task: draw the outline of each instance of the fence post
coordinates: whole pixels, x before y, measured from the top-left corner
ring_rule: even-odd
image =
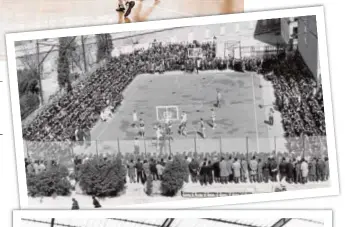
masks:
[[[197,147],[196,142],[196,135],[194,138],[194,151],[196,154],[197,150],[196,145]]]
[[[119,138],[117,138],[118,150],[119,153],[121,153],[120,149],[120,145]]]
[[[168,140],[169,146],[169,155],[171,156],[172,155],[171,150],[171,141],[170,143],[171,139],[169,136]]]
[[[96,152],[97,158],[99,156],[98,153],[98,140],[94,141],[96,142]]]
[[[147,153],[146,143],[146,140],[147,139],[143,138],[144,142],[144,147],[145,157]]]
[[[303,150],[303,155],[302,156],[304,159],[305,155],[305,144],[304,137],[305,139],[304,134],[302,134]]]
[[[274,149],[276,152],[276,136],[274,136]]]
[[[249,139],[247,135],[246,138],[246,152],[247,160],[248,162],[249,152],[249,144],[247,143],[249,143],[248,139]]]
[[[220,135],[219,140],[220,152],[220,156],[222,153],[222,138]]]

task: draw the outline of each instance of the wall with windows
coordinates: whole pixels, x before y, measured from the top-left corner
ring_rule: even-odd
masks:
[[[303,17],[298,18],[298,50],[305,62],[308,67],[315,78],[316,79],[318,79],[318,44],[317,31],[316,16],[307,16]]]

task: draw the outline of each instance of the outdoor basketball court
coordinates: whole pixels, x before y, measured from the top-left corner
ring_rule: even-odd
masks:
[[[173,152],[193,151],[196,147],[199,152],[239,152],[243,154],[246,150],[260,152],[270,152],[275,148],[272,140],[273,136],[282,136],[283,131],[279,118],[273,128],[264,122],[268,117],[267,112],[272,104],[273,88],[267,83],[265,85],[260,75],[248,73],[211,71],[198,74],[193,74],[178,72],[170,72],[163,74],[148,74],[138,75],[134,81],[128,86],[124,93],[124,101],[111,120],[97,124],[92,133],[92,141],[98,141],[98,147],[100,151],[107,146],[112,151],[121,149],[121,152],[133,152],[133,139],[139,138],[141,147],[146,146],[142,150],[155,152],[155,131],[154,126],[162,120],[162,116],[167,112],[173,122],[172,133],[173,140],[169,142]],[[132,127],[133,119],[132,114],[135,109],[138,115],[138,119],[142,118],[145,122],[145,140],[138,135],[138,128]],[[178,134],[178,127],[182,111],[187,112],[188,120],[186,137]],[[206,126],[206,140],[200,136],[200,118],[203,118]],[[212,129],[211,118],[211,109],[215,109],[216,117],[216,128]],[[220,109],[215,106],[218,89],[222,95],[222,100]],[[278,118],[280,113],[276,113],[274,118]]]

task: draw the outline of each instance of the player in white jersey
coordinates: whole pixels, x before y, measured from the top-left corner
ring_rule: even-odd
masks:
[[[139,133],[143,138],[145,135],[145,124],[143,120],[144,119],[140,119],[139,124]]]
[[[215,129],[216,127],[216,114],[214,110],[215,109],[211,109],[211,115],[212,125],[212,129]]]
[[[134,110],[132,114],[133,120],[132,126],[134,126],[132,127],[136,126],[137,122],[138,122],[138,118],[136,110]]]
[[[181,115],[181,124],[184,124],[184,126],[187,122],[187,116],[186,112],[183,111]]]
[[[219,90],[217,92],[217,101],[216,105],[219,109],[221,106],[221,100],[222,96]]]
[[[184,131],[186,133],[187,115],[186,112],[183,111],[181,115],[181,119],[179,127],[179,134],[182,134],[182,136]]]
[[[161,126],[159,125],[155,127],[156,131],[156,147],[158,151],[159,147],[160,141],[162,137],[162,133]]]
[[[200,120],[200,131],[202,135],[203,138],[206,138],[206,134],[205,130],[206,132],[205,124],[202,118]]]

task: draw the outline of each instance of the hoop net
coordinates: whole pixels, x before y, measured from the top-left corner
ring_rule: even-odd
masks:
[[[176,106],[158,106],[157,105],[156,110],[157,121],[167,123],[170,121],[178,121],[179,119],[179,114],[178,107]]]

